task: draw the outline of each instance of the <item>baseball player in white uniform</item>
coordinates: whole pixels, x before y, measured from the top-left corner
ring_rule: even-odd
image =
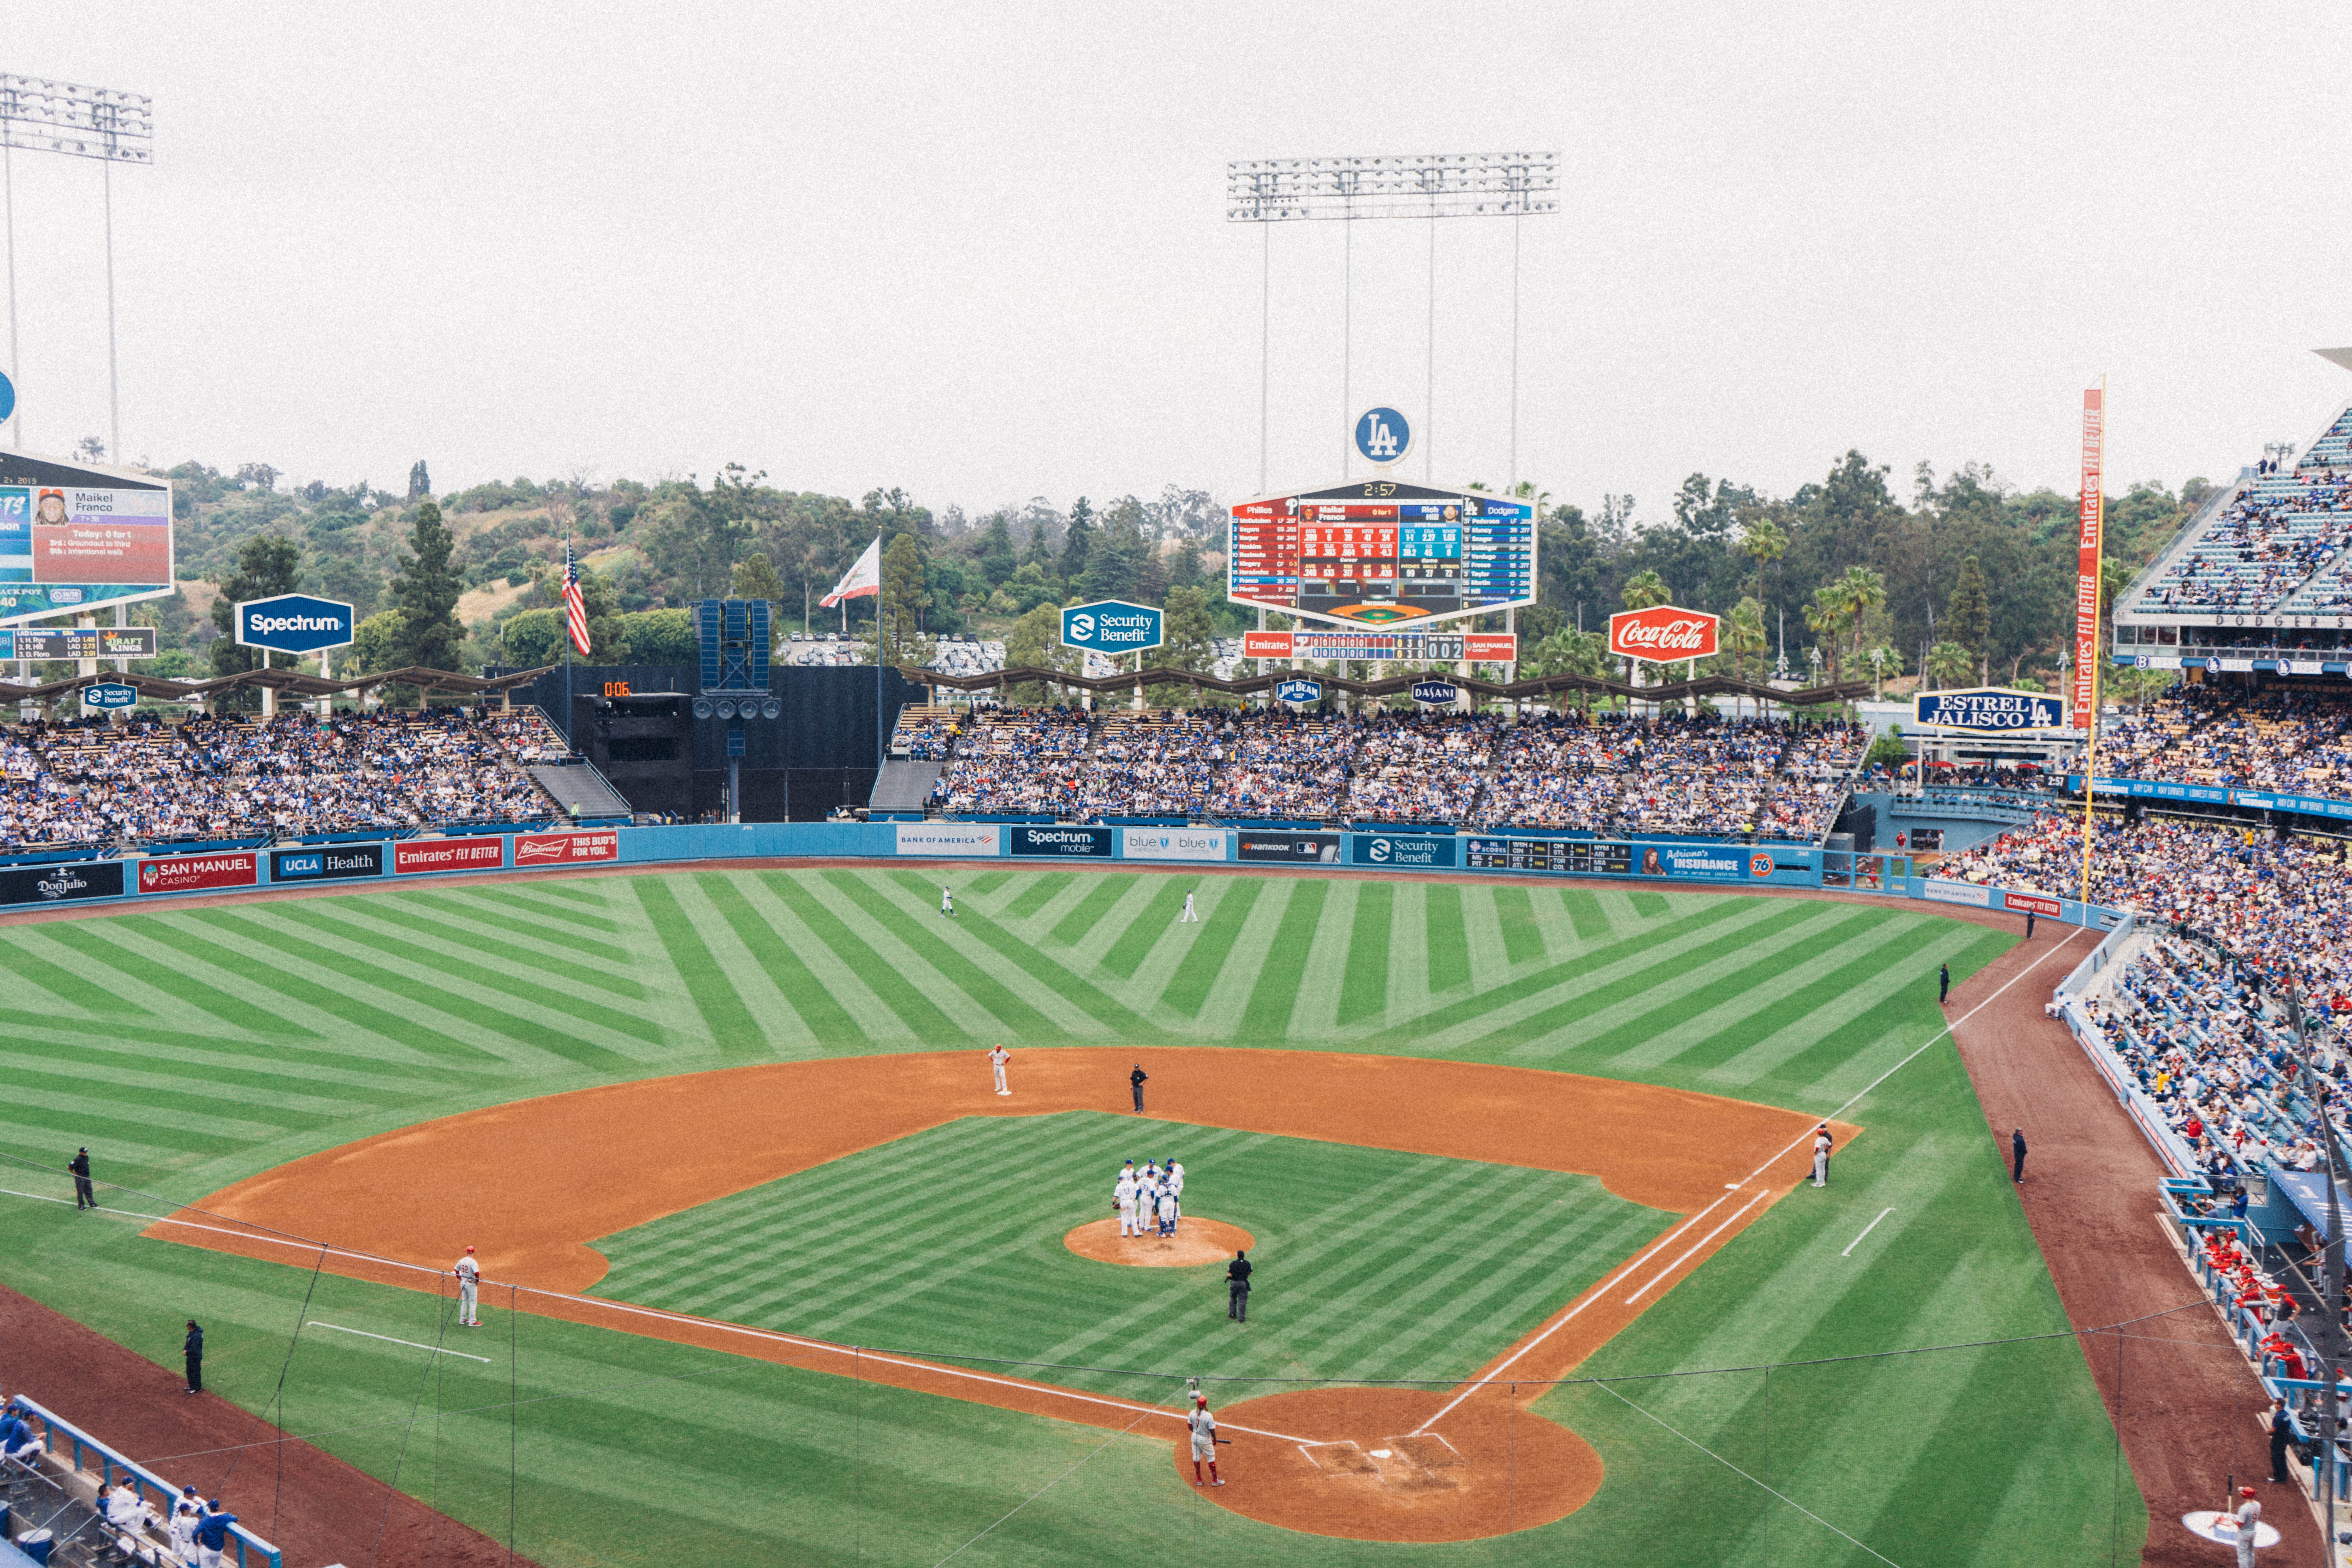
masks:
[[[194,1537],[200,1504],[194,1497],[193,1488],[188,1486],[173,1502],[170,1518],[166,1527],[171,1552],[184,1563],[193,1562],[195,1555]]]
[[[1160,1236],[1173,1237],[1176,1231],[1178,1208],[1176,1197],[1172,1189],[1163,1185],[1158,1196],[1157,1210]]]
[[[954,916],[956,912],[953,907],[950,889],[943,884],[941,891],[941,901],[940,913],[944,916]]]
[[[455,1266],[459,1291],[459,1325],[475,1329],[482,1326],[478,1317],[478,1298],[479,1273],[475,1247],[467,1246]]]
[[[1189,890],[1185,896],[1182,911],[1178,923],[1192,922],[1197,923],[1199,920],[1194,904],[1194,894]]]
[[[1825,1124],[1817,1131],[1813,1141],[1812,1185],[1817,1188],[1826,1186],[1826,1173],[1832,1145],[1832,1138]]]
[[[1215,1420],[1208,1407],[1205,1395],[1195,1394],[1194,1409],[1186,1418],[1191,1436],[1191,1452],[1195,1471],[1194,1485],[1201,1485],[1200,1468],[1204,1461],[1208,1464],[1212,1485],[1220,1487],[1225,1484],[1218,1474],[1214,1447],[1217,1442]]]
[[[1122,1172],[1114,1190],[1114,1199],[1120,1217],[1120,1235],[1124,1238],[1139,1233],[1138,1215],[1139,1184],[1130,1173]]]
[[[1006,1074],[1006,1066],[1011,1054],[1000,1042],[986,1055],[992,1070],[994,1093],[1001,1095],[1010,1095]]]
[[[1166,1166],[1166,1183],[1177,1200],[1178,1213],[1181,1217],[1181,1202],[1184,1185],[1185,1170],[1182,1165],[1171,1159]]]

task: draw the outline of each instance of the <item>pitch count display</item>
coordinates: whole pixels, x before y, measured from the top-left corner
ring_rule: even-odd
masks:
[[[1532,505],[1491,495],[1435,489],[1375,479],[1320,490],[1244,501],[1231,508],[1228,549],[1229,599],[1340,625],[1376,626],[1432,621],[1530,604],[1535,599],[1536,531]]]

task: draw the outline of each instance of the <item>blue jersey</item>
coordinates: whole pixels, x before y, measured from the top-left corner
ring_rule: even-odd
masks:
[[[210,1549],[220,1550],[225,1546],[228,1529],[238,1519],[234,1513],[206,1513],[199,1521],[195,1533],[199,1543]]]

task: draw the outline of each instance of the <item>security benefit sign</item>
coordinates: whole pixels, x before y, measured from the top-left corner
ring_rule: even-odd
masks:
[[[1162,646],[1164,617],[1160,609],[1113,600],[1098,602],[1062,610],[1061,640],[1064,646],[1108,655],[1135,653]]]
[[[1920,694],[1915,697],[1915,722],[1920,726],[1982,732],[2023,732],[2066,728],[2063,699],[2056,695],[1990,687]]]
[[[1351,835],[1351,863],[1358,866],[1409,869],[1453,868],[1457,863],[1457,840],[1454,837],[1358,833]]]

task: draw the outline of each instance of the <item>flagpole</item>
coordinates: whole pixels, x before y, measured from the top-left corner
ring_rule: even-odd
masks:
[[[573,710],[572,645],[570,624],[570,608],[567,595],[560,612],[563,618],[562,633],[565,654],[565,696],[564,713],[566,740],[574,752],[583,752],[573,735],[575,725]],[[566,537],[567,588],[575,573],[572,542]]]

